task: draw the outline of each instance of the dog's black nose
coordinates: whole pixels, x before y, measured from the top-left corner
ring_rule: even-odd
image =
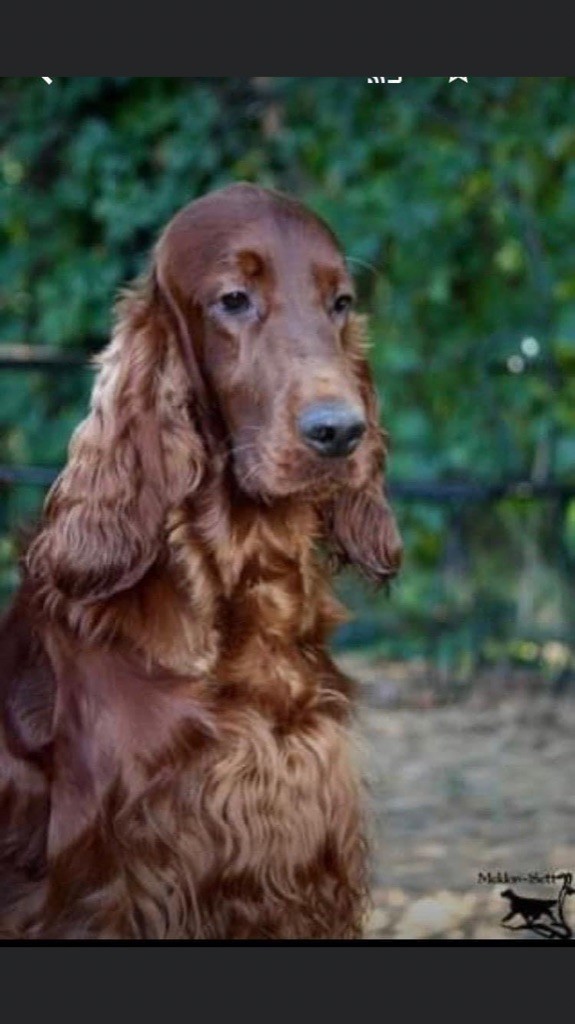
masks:
[[[300,434],[307,446],[323,457],[347,457],[357,449],[368,427],[360,412],[343,403],[331,402],[312,406],[304,412],[299,421]]]

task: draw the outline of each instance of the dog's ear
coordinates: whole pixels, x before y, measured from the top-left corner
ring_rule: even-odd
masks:
[[[98,360],[99,372],[93,392],[90,414],[73,436],[67,466],[48,497],[42,528],[27,555],[26,564],[31,577],[75,601],[90,603],[128,589],[138,582],[158,557],[167,512],[193,493],[202,476],[205,457],[203,442],[194,424],[194,369],[183,355],[191,340],[178,337],[181,328],[153,272],[124,296],[118,306],[117,325],[110,346]]]
[[[385,470],[387,453],[386,436],[380,427],[379,404],[367,358],[366,325],[365,319],[355,315],[350,318],[346,331],[345,348],[352,373],[356,380],[366,412],[368,428],[363,442],[361,484],[353,481],[329,505],[325,513],[330,545],[340,565],[350,564],[356,566],[370,579],[376,582],[384,582],[396,576],[401,566],[403,547],[396,521],[386,496]]]
[[[3,690],[0,700],[0,732],[4,733],[6,749],[19,760],[43,768],[49,763],[54,734],[54,712],[56,700],[56,682],[49,656],[34,628],[29,615],[32,596],[23,588],[2,624],[2,662]]]

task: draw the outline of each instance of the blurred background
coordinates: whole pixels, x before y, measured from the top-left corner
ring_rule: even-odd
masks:
[[[17,586],[17,534],[37,515],[50,483],[64,461],[71,432],[84,415],[93,377],[86,362],[108,339],[112,304],[119,287],[139,273],[162,226],[184,203],[230,181],[247,180],[293,192],[328,220],[341,239],[371,323],[372,360],[381,397],[383,421],[392,439],[389,486],[406,545],[405,570],[390,596],[379,596],[350,576],[339,587],[355,618],[335,640],[340,657],[363,683],[381,856],[376,860],[374,936],[507,937],[498,925],[505,908],[497,890],[476,885],[479,870],[575,869],[575,771],[570,753],[575,685],[575,78],[404,79],[400,86],[375,86],[356,78],[86,78],[0,79],[0,607]]]

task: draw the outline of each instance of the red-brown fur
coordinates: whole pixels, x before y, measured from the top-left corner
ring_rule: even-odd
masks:
[[[73,437],[67,466],[49,497],[38,533],[25,556],[23,585],[0,631],[0,937],[35,939],[315,939],[360,937],[368,890],[360,785],[351,750],[350,685],[329,657],[326,641],[343,616],[329,589],[328,556],[354,563],[375,581],[392,577],[400,562],[400,541],[383,491],[384,445],[358,317],[331,308],[337,290],[351,290],[344,259],[329,229],[294,200],[242,184],[195,202],[178,215],[159,240],[149,274],[120,303],[114,339],[101,358],[89,416]],[[306,402],[342,398],[363,409],[369,429],[355,454],[324,461],[300,443],[294,422]],[[217,296],[250,287],[258,314],[225,319]]]

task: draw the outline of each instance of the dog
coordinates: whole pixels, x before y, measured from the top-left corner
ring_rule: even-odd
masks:
[[[331,592],[332,569],[350,563],[379,585],[393,579],[401,564],[401,539],[385,493],[386,446],[367,358],[364,323],[354,312],[354,290],[340,246],[328,226],[290,196],[241,183],[199,199],[179,213],[161,235],[146,275],[121,297],[112,341],[100,358],[89,414],[72,439],[67,464],[47,499],[41,523],[22,561],[22,585],[0,630],[0,936],[32,940],[313,940],[361,938],[369,890],[362,785],[352,752],[353,686],[329,655],[328,638],[346,616]]]
[[[558,907],[558,900],[537,900],[520,897],[512,889],[507,889],[501,894],[502,898],[507,899],[510,904],[510,913],[503,919],[502,924],[507,924],[516,917],[522,917],[526,926],[531,927],[543,917],[547,917],[553,924],[559,925],[556,915]]]

